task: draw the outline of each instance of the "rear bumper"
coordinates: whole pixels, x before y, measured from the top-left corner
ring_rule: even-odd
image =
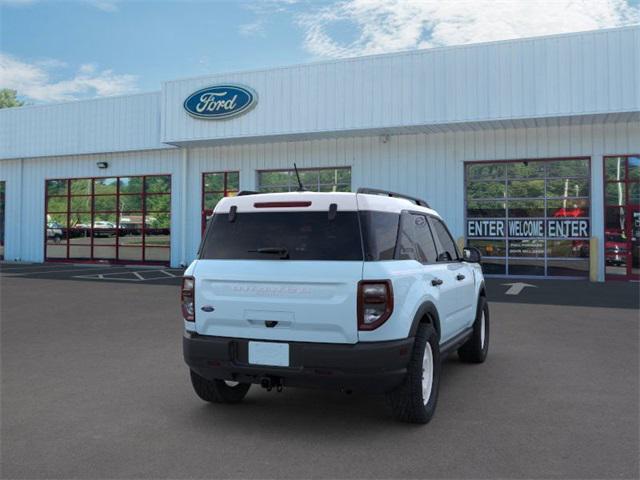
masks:
[[[233,380],[245,383],[259,383],[267,376],[284,386],[329,388],[343,390],[374,392],[386,392],[398,386],[404,379],[414,340],[413,337],[396,341],[361,343],[351,345],[319,343],[289,342],[290,367],[282,367],[254,365],[248,363],[248,339],[205,336],[186,331],[183,338],[184,359],[189,367],[204,378]]]

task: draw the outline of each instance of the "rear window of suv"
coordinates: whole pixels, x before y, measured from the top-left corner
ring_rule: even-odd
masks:
[[[363,261],[363,253],[358,214],[354,211],[338,211],[333,219],[329,220],[329,213],[325,211],[308,212],[238,212],[232,222],[228,214],[215,214],[211,219],[200,253],[200,259],[243,260],[304,260]]]

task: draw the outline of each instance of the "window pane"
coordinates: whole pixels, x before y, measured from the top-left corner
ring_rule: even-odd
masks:
[[[68,192],[67,187],[67,180],[49,180],[46,182],[47,188],[47,195],[67,195]]]
[[[145,261],[158,262],[170,262],[170,248],[162,248],[146,247],[145,250]]]
[[[213,191],[215,192],[219,192],[224,190],[224,173],[212,173],[204,175],[204,191],[209,192]]]
[[[235,191],[239,190],[239,172],[228,172],[227,175],[227,190],[235,190]]]
[[[46,257],[52,259],[62,259],[67,258],[67,247],[66,243],[50,244],[48,243],[46,246]]]
[[[467,193],[468,197],[473,199],[480,198],[501,198],[505,196],[505,182],[469,182],[467,185]]]
[[[398,248],[397,259],[402,260],[415,260],[421,263],[435,262],[437,255],[435,246],[426,217],[422,215],[416,215],[408,213],[404,213],[401,217],[401,221],[400,232],[398,238]]]
[[[483,258],[481,264],[482,270],[484,274],[489,275],[504,275],[506,272],[506,261],[503,259]]]
[[[605,229],[618,230],[624,230],[626,217],[625,212],[625,207],[612,207],[605,209]],[[607,233],[605,230],[605,236]]]
[[[68,197],[47,197],[47,212],[66,212],[68,207]]]
[[[47,219],[47,226],[51,225],[55,228],[67,229],[67,213],[50,213],[46,215]]]
[[[640,183],[629,183],[628,186],[629,189],[628,198],[630,204],[636,205],[640,204]]]
[[[363,240],[365,251],[365,260],[369,261],[390,260],[394,259],[394,254],[398,232],[399,218],[401,217],[397,213],[366,211],[359,211],[362,228]]]
[[[111,194],[115,195],[117,192],[117,178],[101,178],[99,179],[95,179],[94,184],[94,194]]]
[[[544,217],[545,212],[544,205],[544,200],[514,200],[507,202],[510,218],[519,218]]]
[[[548,261],[548,275],[553,276],[564,276],[587,277],[589,274],[589,260],[565,261],[552,259]]]
[[[363,260],[363,256],[357,212],[338,211],[336,218],[330,221],[326,212],[283,212],[243,213],[236,216],[235,222],[229,222],[226,214],[214,215],[201,254],[202,259],[230,259],[277,260],[280,254],[261,253],[255,250],[263,248],[274,247],[285,249],[288,253],[291,260]]]
[[[147,229],[144,234],[145,238],[145,247],[163,246],[170,247],[170,229]]]
[[[568,257],[589,258],[589,240],[549,240],[547,243],[547,255],[550,257]]]
[[[91,246],[70,245],[69,250],[69,258],[74,259],[91,259]]]
[[[93,252],[93,256],[95,259],[116,260],[116,246],[107,246],[97,245],[96,246],[94,242]]]
[[[145,178],[146,186],[146,193],[166,193],[170,192],[171,188],[171,176],[149,176]]]
[[[91,213],[71,213],[69,223],[71,228],[91,228]]]
[[[116,195],[107,195],[103,196],[94,196],[94,211],[98,212],[101,211],[112,211],[110,212],[116,211],[117,207],[117,199]]]
[[[543,178],[545,175],[545,162],[533,161],[525,161],[523,162],[512,162],[507,164],[507,174],[508,178]]]
[[[70,212],[91,212],[91,196],[81,196],[79,197],[71,197],[70,202],[71,207]]]
[[[506,250],[505,241],[495,240],[476,240],[472,239],[467,242],[467,244],[472,247],[478,248],[483,256],[483,263],[484,261],[484,257],[502,257],[506,256]]]
[[[143,257],[142,256],[142,247],[124,247],[120,246],[118,253],[118,260],[138,261],[142,261]]]
[[[92,183],[91,179],[73,179],[70,181],[71,191],[71,195],[91,195],[92,186],[91,188]]]
[[[318,183],[319,171],[317,170],[299,170],[300,179],[305,187],[312,191],[316,191],[318,187],[319,181]],[[297,177],[295,177],[296,184],[297,186]]]
[[[141,193],[143,185],[143,177],[120,177],[119,181],[120,183],[120,194],[133,193]]]
[[[472,218],[482,218],[501,217],[505,217],[506,214],[505,201],[489,201],[473,200],[468,202],[467,209],[467,217]]]
[[[509,181],[507,195],[510,197],[516,197],[528,198],[535,197],[544,197],[545,184],[544,180],[512,180],[514,181]]]
[[[628,179],[631,180],[636,180],[634,181],[640,180],[640,157],[636,156],[631,156],[633,157],[628,157]]]
[[[320,184],[334,184],[339,183],[338,176],[338,169],[325,169],[319,171],[319,180]]]
[[[438,239],[442,250],[438,249],[438,258],[443,255],[447,256],[449,261],[457,260],[459,258],[456,245],[443,223],[439,220],[435,218],[431,218],[430,221],[432,228],[433,235]]]
[[[532,239],[530,240],[510,240],[508,243],[508,255],[511,257],[544,257],[544,239]]]
[[[259,172],[259,183],[260,187],[281,186],[289,186],[289,178],[290,176],[288,171],[271,171],[269,172]]]
[[[223,194],[221,193],[207,193],[204,197],[204,208],[206,209],[213,210],[218,202],[223,198]]]
[[[338,183],[345,184],[349,186],[350,188],[351,182],[351,169],[349,168],[340,168],[335,170],[337,170],[337,179]]]
[[[146,203],[146,212],[156,212],[161,211],[168,212],[170,209],[170,204],[171,198],[170,194],[162,194],[158,195],[147,195],[145,199]]]
[[[621,181],[625,179],[625,171],[626,157],[612,157],[610,158],[605,158],[605,178],[608,180],[612,180],[614,181],[619,180]]]
[[[49,221],[51,222],[47,222],[46,234],[47,244],[57,244],[66,243],[67,239],[67,234],[66,230],[63,226],[59,224],[54,221]]]
[[[552,161],[547,163],[547,176],[550,177],[589,177],[589,159],[580,159],[578,160],[572,160]]]
[[[127,228],[125,229],[121,229],[119,232],[118,244],[122,246],[128,246],[132,247],[136,246],[141,247],[143,242],[142,232],[142,228],[138,228],[132,229]]]
[[[120,194],[119,199],[119,210],[122,211],[131,212],[136,211],[141,212],[143,209],[143,204],[142,195],[126,195]]]
[[[547,200],[547,213],[548,217],[561,218],[572,217],[570,218],[583,217],[589,217],[590,212],[588,199],[572,199],[568,200]]]
[[[471,164],[467,165],[467,180],[491,180],[504,179],[506,172],[506,165],[502,164]]]
[[[605,183],[606,188],[605,193],[606,203],[610,205],[626,205],[625,187],[625,183],[619,182],[613,183]]]
[[[549,180],[547,183],[547,197],[585,197],[590,195],[590,182],[586,179],[565,179],[563,180]]]
[[[93,220],[93,227],[96,229],[116,229],[116,214],[112,213],[95,213]]]
[[[542,276],[545,274],[544,269],[544,260],[540,260],[518,259],[513,258],[509,260],[508,273],[510,275],[538,276]]]
[[[150,214],[146,216],[145,221],[145,228],[162,229],[166,229],[170,228],[170,213],[156,212]]]

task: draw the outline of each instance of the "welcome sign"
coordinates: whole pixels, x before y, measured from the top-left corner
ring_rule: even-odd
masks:
[[[196,118],[213,120],[222,119],[226,119],[240,115],[254,107],[257,102],[257,95],[253,90],[245,86],[228,84],[230,85],[216,85],[201,89],[193,93],[185,100],[183,105],[188,114]]]
[[[473,220],[467,220],[467,238],[535,238],[544,237],[551,238],[589,238],[589,219],[512,219],[508,220],[498,219],[475,219]]]

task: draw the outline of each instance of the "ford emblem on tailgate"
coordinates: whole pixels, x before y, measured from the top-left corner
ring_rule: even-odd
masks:
[[[248,111],[257,104],[257,94],[249,87],[237,85],[216,85],[199,90],[190,95],[184,102],[184,108],[193,117],[205,119],[225,119],[239,115]]]

